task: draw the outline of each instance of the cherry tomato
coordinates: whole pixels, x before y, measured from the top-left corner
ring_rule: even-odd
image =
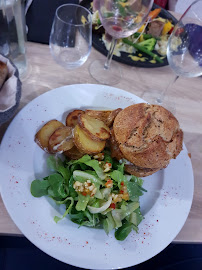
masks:
[[[110,208],[115,209],[116,207],[115,203],[111,203]]]

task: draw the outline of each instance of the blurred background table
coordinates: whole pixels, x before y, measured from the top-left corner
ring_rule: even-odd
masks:
[[[191,153],[191,158],[193,166],[195,182],[195,187],[193,203],[189,216],[183,228],[174,241],[179,242],[198,242],[202,243],[202,170],[201,162],[202,158],[202,116],[201,112],[202,104],[202,77],[196,78],[180,78],[169,92],[170,99],[175,101],[176,105],[176,116],[184,132],[184,140],[189,152]],[[79,68],[74,70],[66,70],[55,63],[50,54],[48,46],[40,44],[28,42],[27,45],[28,71],[26,76],[22,81],[22,96],[20,106],[18,111],[36,97],[50,90],[64,85],[90,83],[96,84],[97,82],[91,78],[88,69],[89,65],[94,59],[105,58],[102,54],[93,49],[87,62]],[[136,95],[142,97],[145,91],[161,91],[173,80],[174,75],[169,66],[154,69],[138,68],[120,64],[123,71],[123,78],[119,84],[115,85],[115,87],[123,89]],[[0,234],[11,235],[22,235],[9,216],[0,197]],[[0,126],[0,142],[2,138],[10,122]]]

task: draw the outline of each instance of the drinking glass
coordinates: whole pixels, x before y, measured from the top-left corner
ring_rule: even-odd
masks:
[[[202,75],[202,0],[196,0],[191,4],[182,16],[176,25],[168,41],[167,52],[167,56],[169,65],[174,72],[175,76],[174,80],[164,89],[158,97],[152,97],[152,92],[148,93],[147,97],[142,97],[151,100],[151,102],[165,107],[171,111],[175,113],[175,104],[170,102],[166,98],[166,94],[176,81],[180,77],[197,77]]]
[[[67,69],[73,69],[78,67],[85,63],[90,53],[92,44],[92,19],[90,11],[83,7],[79,5],[73,4],[65,4],[57,8],[54,19],[50,36],[49,45],[51,53],[55,61],[60,65]]]
[[[111,85],[115,84],[119,82],[121,78],[121,72],[119,66],[111,62],[114,50],[118,39],[127,37],[131,35],[137,31],[145,21],[152,7],[153,0],[93,0],[96,4],[96,8],[98,9],[101,22],[103,26],[106,31],[112,38],[111,46],[108,53],[107,60],[97,60],[92,63],[89,70],[91,75],[99,82],[103,84]]]

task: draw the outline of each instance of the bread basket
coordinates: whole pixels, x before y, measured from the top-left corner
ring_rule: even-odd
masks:
[[[0,89],[0,126],[4,123],[10,120],[14,115],[19,105],[21,97],[21,82],[19,78],[19,74],[18,70],[14,64],[9,59],[4,56],[0,54],[0,61],[5,63],[7,65],[8,69],[8,73],[5,81]]]

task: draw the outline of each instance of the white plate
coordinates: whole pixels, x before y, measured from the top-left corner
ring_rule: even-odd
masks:
[[[122,242],[115,240],[113,231],[108,237],[103,230],[84,227],[79,228],[67,218],[56,224],[53,219],[54,215],[59,215],[64,209],[57,207],[45,197],[35,199],[30,193],[30,184],[35,178],[46,176],[46,154],[34,143],[34,136],[37,130],[46,122],[52,119],[56,119],[64,121],[67,111],[77,108],[87,108],[91,107],[102,108],[111,108],[126,107],[132,104],[142,102],[142,100],[134,95],[119,89],[106,86],[85,84],[65,86],[48,92],[38,97],[21,110],[9,126],[2,141],[0,152],[0,164],[2,197],[5,205],[12,219],[24,235],[39,248],[51,256],[66,263],[76,266],[91,269],[123,268],[138,264],[147,260],[159,253],[176,237],[186,221],[192,203],[194,182],[191,162],[185,147],[176,160],[172,160],[166,169],[158,172],[149,177],[145,178],[144,187],[149,191],[141,199],[141,208],[145,218],[139,226],[139,234],[132,232],[126,240]]]

